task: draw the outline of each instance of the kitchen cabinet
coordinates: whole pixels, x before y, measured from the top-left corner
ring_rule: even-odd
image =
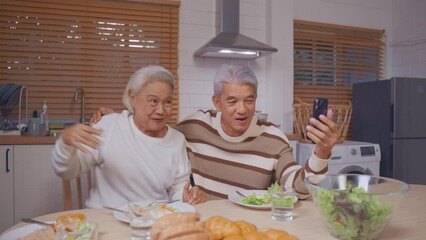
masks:
[[[14,170],[13,163],[13,145],[0,145],[0,193],[1,191],[0,198],[0,232],[4,231],[7,228],[14,224],[13,197],[13,168]]]
[[[10,149],[8,158],[11,172],[4,171],[0,174],[2,191],[0,214],[2,217],[0,231],[19,222],[25,217],[34,217],[63,210],[62,180],[54,173],[51,162],[51,155],[54,145],[15,145],[9,146],[5,145],[1,145],[1,153],[5,152]],[[8,195],[12,195],[12,201],[11,197],[4,196],[3,189],[8,190]],[[9,216],[10,219],[6,219],[2,216]],[[4,177],[7,183],[2,182]],[[3,153],[2,158],[6,156]],[[12,182],[10,175],[12,175]]]

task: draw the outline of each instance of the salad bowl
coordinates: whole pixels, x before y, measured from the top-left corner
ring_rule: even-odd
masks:
[[[376,176],[353,174],[325,174],[321,175],[315,175],[305,178],[305,182],[313,198],[316,205],[320,211],[330,234],[339,239],[376,239],[385,228],[394,212],[401,203],[406,194],[410,189],[409,185],[401,181],[394,179]]]

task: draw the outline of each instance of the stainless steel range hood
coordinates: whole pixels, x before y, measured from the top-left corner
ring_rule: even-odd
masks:
[[[277,49],[268,45],[248,37],[239,33],[239,0],[217,0],[217,10],[221,12],[221,19],[216,19],[216,23],[221,27],[218,35],[209,41],[192,54],[196,57],[216,57],[229,58],[250,59],[254,59],[259,57],[268,55],[277,51]]]

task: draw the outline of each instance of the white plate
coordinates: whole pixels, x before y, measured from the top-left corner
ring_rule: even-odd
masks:
[[[269,209],[271,208],[270,203],[261,205],[247,204],[243,203],[242,200],[243,197],[240,195],[235,191],[228,195],[228,199],[233,202],[239,205],[251,208],[260,209]],[[246,196],[252,195],[254,193],[260,197],[263,197],[267,192],[267,190],[240,190],[241,193]],[[295,195],[295,201],[296,203],[298,199]]]
[[[196,212],[195,208],[189,204],[178,201],[173,203],[167,204],[168,207],[175,210],[175,212]],[[117,219],[124,222],[129,223],[130,221],[130,217],[129,215],[122,212],[117,211],[113,211],[113,216]],[[140,201],[136,203],[142,206],[146,205],[152,201]],[[118,209],[128,211],[128,204],[118,207]]]
[[[19,228],[14,229],[8,232],[2,236],[1,235],[0,240],[14,240],[25,236],[37,230],[47,227],[48,226],[44,226],[37,224],[30,224]],[[47,222],[50,223],[56,223],[53,221],[51,222]]]

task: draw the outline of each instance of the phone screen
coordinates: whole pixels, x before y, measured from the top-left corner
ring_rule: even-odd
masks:
[[[319,120],[319,117],[321,114],[327,116],[328,104],[328,99],[324,98],[316,98],[314,99],[313,110],[313,117]]]

